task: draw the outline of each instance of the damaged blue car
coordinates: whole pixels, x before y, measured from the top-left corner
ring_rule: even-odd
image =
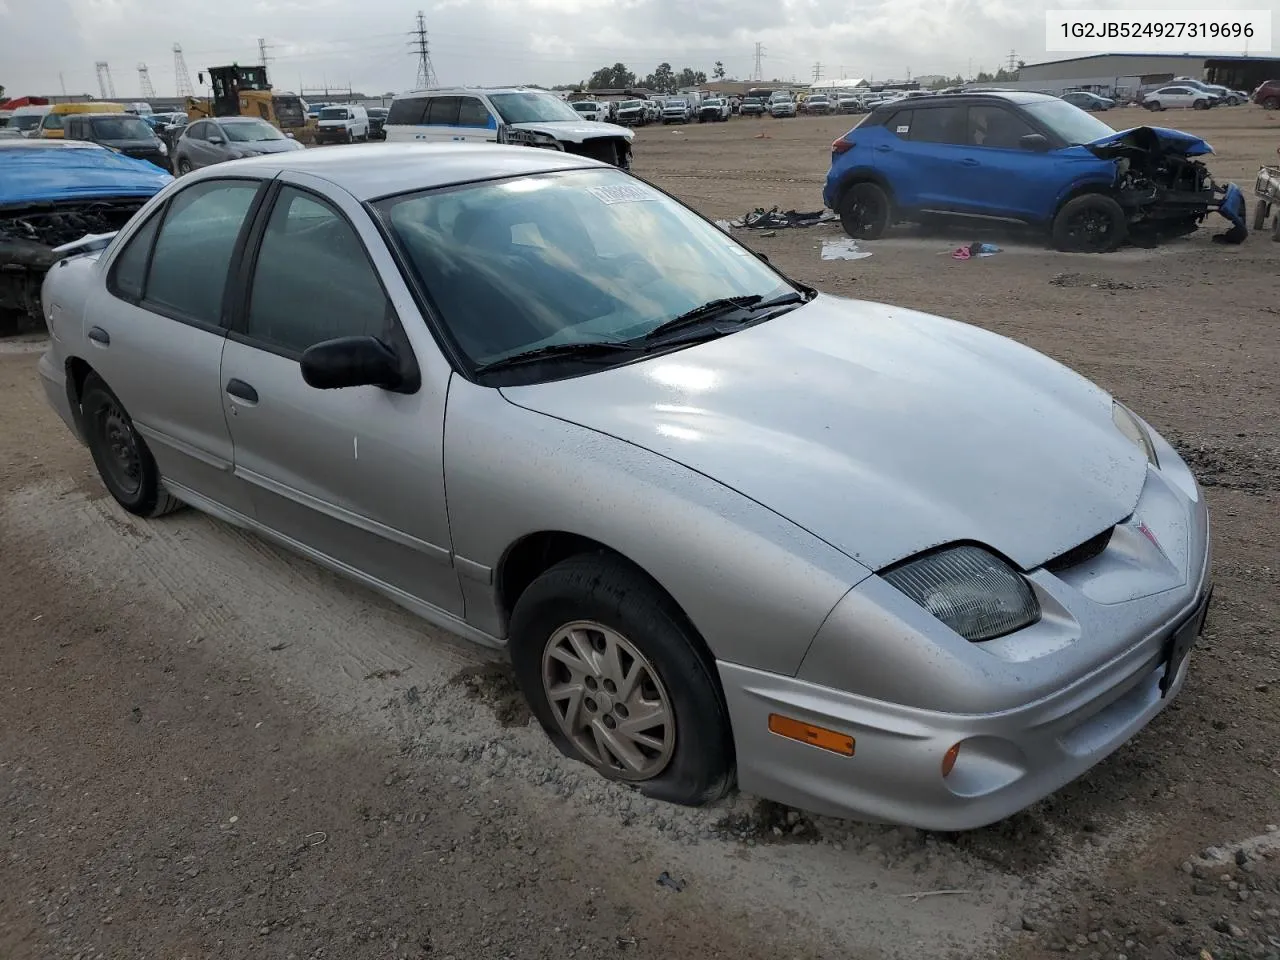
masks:
[[[120,229],[144,203],[174,179],[152,163],[126,156],[97,144],[79,141],[14,139],[0,141],[0,336],[37,329],[45,323],[39,299],[43,276],[62,256],[58,248],[93,234],[110,234]]]
[[[1094,116],[1059,98],[1040,94],[1007,92],[914,98],[879,106],[832,145],[831,165],[824,189],[824,203],[839,215],[845,232],[857,239],[876,239],[894,222],[952,218],[1033,226],[1048,231],[1057,250],[1105,253],[1128,241],[1145,243],[1192,232],[1213,211],[1228,219],[1231,227],[1216,239],[1239,243],[1247,235],[1244,194],[1233,184],[1216,184],[1200,158],[1213,152],[1209,144],[1194,135],[1164,128],[1140,127],[1118,132]]]

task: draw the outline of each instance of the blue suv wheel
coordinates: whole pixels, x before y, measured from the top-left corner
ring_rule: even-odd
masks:
[[[886,191],[877,183],[866,181],[853,184],[845,190],[839,202],[839,214],[842,226],[850,238],[871,240],[881,237],[889,225],[892,217],[892,202]]]

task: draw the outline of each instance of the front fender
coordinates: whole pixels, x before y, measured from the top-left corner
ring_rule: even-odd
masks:
[[[509,403],[500,392],[454,377],[450,388],[444,442],[444,458],[451,536],[461,575],[488,582],[483,591],[466,584],[468,622],[496,637],[506,636],[494,586],[494,570],[511,544],[545,529],[573,533],[602,543],[640,566],[674,598],[707,643],[716,659],[794,676],[818,628],[843,595],[870,572],[784,518],[704,475],[630,443]]]

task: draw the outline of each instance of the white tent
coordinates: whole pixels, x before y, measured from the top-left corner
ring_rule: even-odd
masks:
[[[852,89],[856,87],[865,85],[865,81],[861,78],[834,78],[815,81],[809,85],[809,89],[815,91],[819,90]]]

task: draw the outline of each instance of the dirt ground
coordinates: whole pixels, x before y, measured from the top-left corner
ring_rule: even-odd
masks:
[[[475,958],[610,957],[1032,960],[1061,953],[1104,958],[1280,958],[1280,651],[1280,443],[1279,246],[1263,234],[1236,248],[1212,243],[1216,223],[1163,248],[1065,257],[1030,237],[990,236],[1004,252],[962,263],[947,256],[969,233],[897,231],[858,261],[821,261],[821,240],[841,235],[833,226],[742,235],[786,272],[832,293],[943,313],[1019,339],[1073,366],[1139,410],[1182,449],[1205,485],[1214,520],[1216,602],[1181,698],[1136,739],[1079,781],[1010,821],[965,835],[947,835],[817,819],[737,795],[705,811],[660,806],[594,778],[556,754],[520,707],[503,666],[321,570],[193,511],[140,523],[107,499],[87,457],[45,405],[34,376],[40,343],[0,342],[0,958]],[[850,124],[835,117],[640,130],[636,171],[718,219],[759,207],[818,209],[830,141]],[[1212,170],[1246,188],[1280,143],[1280,117],[1249,107],[1160,118],[1207,137],[1219,151]],[[1147,119],[1118,110],[1117,125]]]

